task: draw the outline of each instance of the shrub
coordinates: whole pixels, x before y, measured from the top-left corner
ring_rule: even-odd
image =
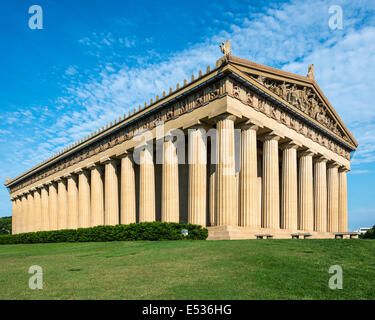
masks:
[[[375,225],[370,229],[363,235],[362,236],[361,238],[366,239],[375,239]]]
[[[0,244],[14,244],[37,243],[77,242],[94,242],[117,241],[125,241],[148,240],[152,241],[163,240],[182,240],[186,239],[195,240],[205,240],[208,235],[208,230],[198,225],[183,223],[149,222],[142,223],[134,223],[126,225],[104,226],[99,226],[88,228],[71,229],[52,231],[44,231],[24,233],[12,235],[0,235]],[[182,229],[188,229],[188,236],[181,235]]]
[[[4,235],[11,234],[12,228],[12,217],[1,217],[0,220],[0,235]]]

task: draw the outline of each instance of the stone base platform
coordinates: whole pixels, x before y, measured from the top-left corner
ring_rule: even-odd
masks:
[[[306,238],[307,239],[335,239],[335,233],[323,232],[317,232],[302,230],[281,229],[255,228],[235,226],[218,226],[216,227],[207,227],[208,231],[208,236],[207,240],[224,240],[255,239],[259,238],[264,235],[266,237],[271,235],[273,239],[292,239],[292,235],[300,234],[300,239]],[[344,238],[350,238],[349,234],[348,236],[344,236]]]

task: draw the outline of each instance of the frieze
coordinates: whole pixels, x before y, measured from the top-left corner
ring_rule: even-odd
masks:
[[[344,133],[338,126],[337,122],[333,119],[325,105],[311,88],[273,79],[270,79],[260,75],[255,77],[253,74],[252,78],[271,91],[304,113],[317,121],[322,125],[343,139],[349,141],[348,137]]]
[[[20,183],[10,189],[11,194],[49,176],[102,152],[114,147],[119,144],[134,137],[138,133],[146,129],[151,130],[157,126],[161,122],[169,121],[195,109],[202,106],[226,93],[225,84],[226,86],[225,78],[215,83],[210,85],[187,97],[169,106],[151,113],[147,118],[142,118],[112,134],[107,137],[101,139],[94,142],[80,151],[74,153],[54,164],[33,174]]]
[[[277,106],[267,101],[262,97],[257,94],[252,92],[247,88],[238,83],[234,79],[229,79],[228,94],[233,97],[261,112],[301,134],[315,142],[319,143],[325,147],[348,160],[350,160],[350,152],[334,142],[325,135],[322,134],[310,126],[284,110],[280,110]]]

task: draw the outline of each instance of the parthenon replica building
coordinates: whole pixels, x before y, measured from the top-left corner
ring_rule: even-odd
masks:
[[[127,224],[150,221],[187,222],[208,227],[210,239],[236,239],[255,238],[259,235],[271,235],[275,238],[290,238],[295,234],[308,234],[313,238],[333,238],[336,232],[347,232],[347,173],[350,169],[350,153],[359,146],[315,81],[312,64],[305,77],[232,56],[229,42],[222,43],[223,57],[218,60],[215,68],[206,70],[155,98],[81,140],[17,177],[6,181],[12,203],[13,234],[46,230],[72,229],[103,225]]]

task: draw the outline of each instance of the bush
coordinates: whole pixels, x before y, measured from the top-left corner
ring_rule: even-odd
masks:
[[[12,217],[3,217],[1,218],[0,219],[0,235],[6,235],[11,234],[12,228]]]
[[[362,236],[361,238],[366,239],[375,239],[375,225],[370,229],[363,235]]]
[[[12,235],[0,235],[0,244],[13,244],[36,243],[78,242],[94,242],[117,241],[127,241],[148,240],[152,241],[163,240],[182,240],[186,239],[193,240],[205,240],[208,235],[208,230],[198,225],[183,223],[148,222],[142,223],[135,223],[127,225],[103,226],[98,226],[90,228],[69,229],[65,230],[32,232]],[[188,229],[188,236],[181,235],[182,229]]]

